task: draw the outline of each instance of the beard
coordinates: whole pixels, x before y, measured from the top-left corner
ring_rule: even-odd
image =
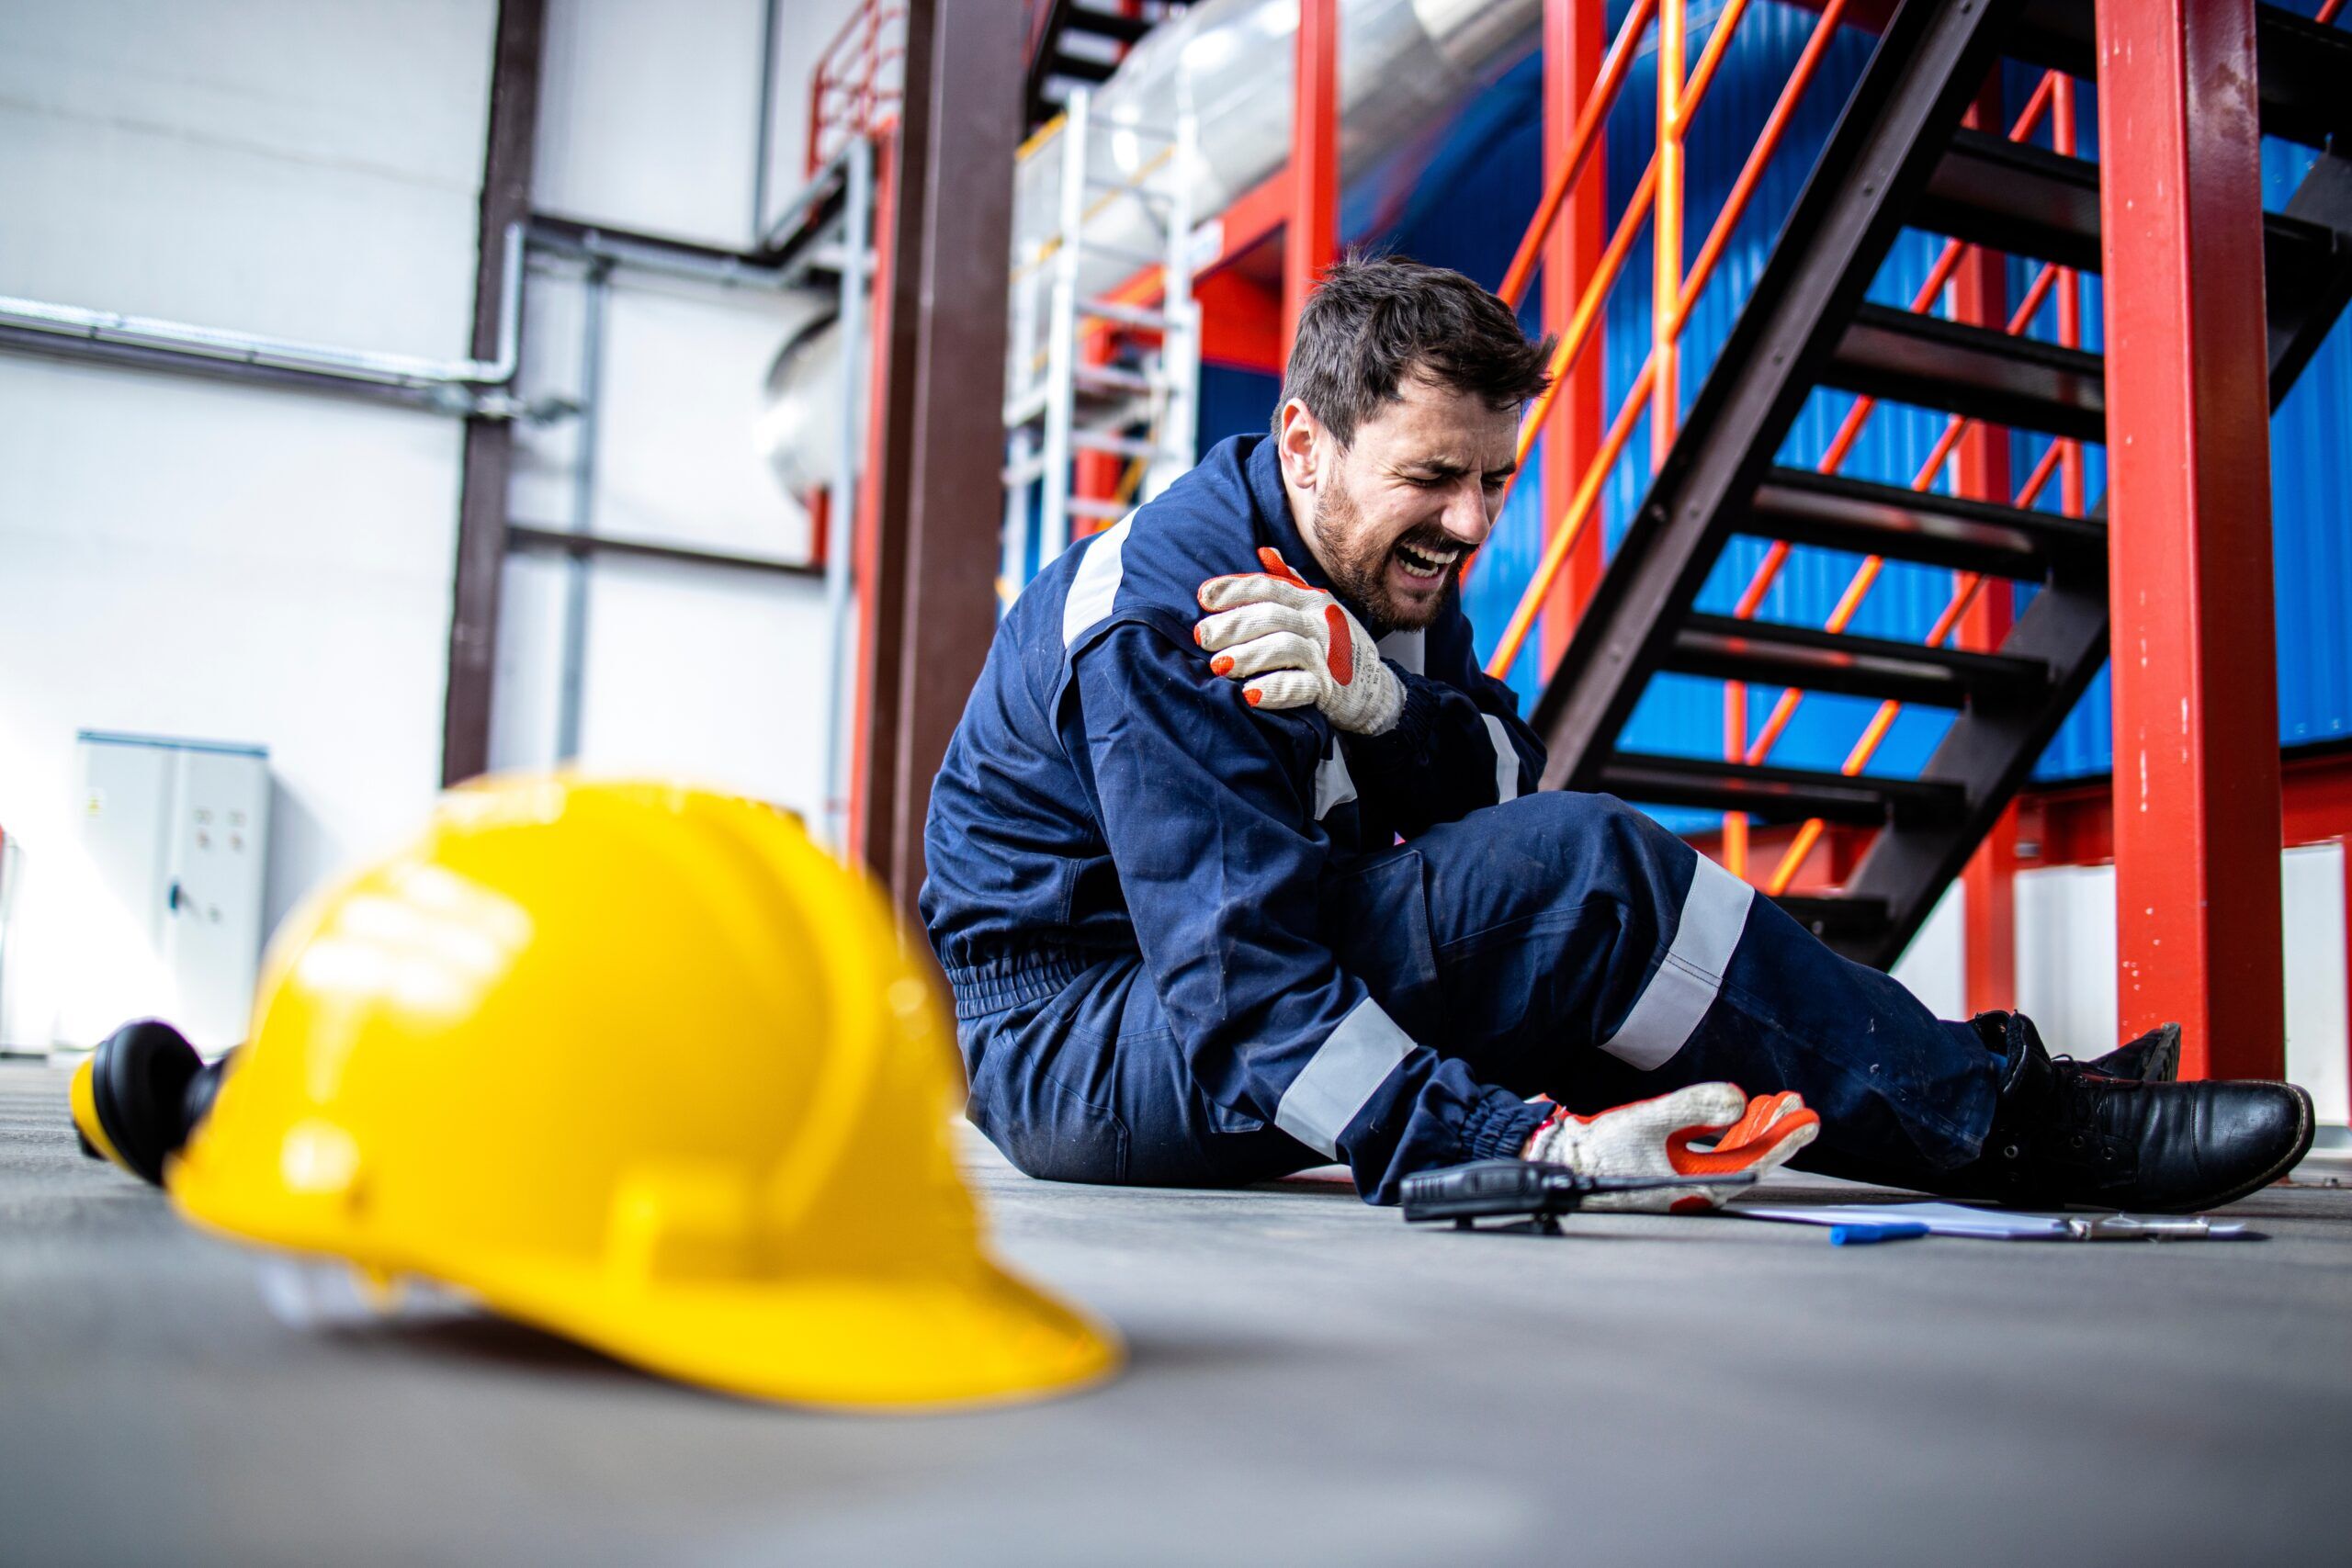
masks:
[[[1387,569],[1398,544],[1442,554],[1459,547],[1440,525],[1429,523],[1385,543],[1367,536],[1361,508],[1351,491],[1336,476],[1317,489],[1312,523],[1327,572],[1340,593],[1366,613],[1375,637],[1390,631],[1424,629],[1433,623],[1444,603],[1444,591],[1452,588],[1466,554],[1448,567],[1441,581],[1442,591],[1414,604],[1400,603],[1390,588]]]

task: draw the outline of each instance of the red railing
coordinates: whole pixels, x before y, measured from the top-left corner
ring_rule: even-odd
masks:
[[[895,119],[902,96],[906,9],[902,0],[862,0],[820,55],[810,79],[806,169],[812,175],[830,157],[856,137],[870,135]]]
[[[1726,4],[1690,73],[1682,73],[1686,0],[1636,0],[1607,54],[1502,286],[1503,299],[1518,303],[1566,197],[1588,171],[1602,122],[1620,94],[1634,51],[1653,21],[1658,31],[1658,145],[1559,337],[1551,363],[1552,386],[1529,410],[1518,444],[1522,466],[1561,387],[1595,337],[1601,310],[1645,221],[1654,224],[1654,301],[1650,351],[1587,465],[1487,668],[1498,679],[1513,665],[1577,541],[1598,513],[1600,494],[1645,411],[1651,417],[1653,473],[1671,446],[1679,421],[1679,338],[1842,19],[1845,0],[1827,3],[1687,275],[1680,273],[1684,134],[1747,8],[1745,0]],[[1727,681],[1723,694],[1725,760],[1755,765],[1765,761],[1804,699],[1802,691],[1785,689],[1756,739],[1748,739],[1745,684]],[[2007,325],[2018,334],[2056,292],[2060,343],[2080,344],[2079,283],[2073,270],[2045,265]],[[2044,75],[2008,135],[2023,141],[2049,116],[2054,152],[2075,152],[2073,82],[2053,71]],[[2062,505],[2068,516],[2082,516],[2085,502],[2081,446],[2056,440],[2014,502],[2031,505],[2055,473],[2063,473]],[[1848,411],[1817,468],[1835,473],[1851,454],[1878,404],[1861,397]],[[1833,633],[1846,630],[1884,568],[1874,555],[1858,568],[1824,626]],[[1771,543],[1732,613],[1752,619],[1790,556],[1790,544]],[[1950,240],[1911,303],[1913,310],[1930,310],[1973,247]],[[1951,635],[1984,585],[1979,573],[1955,573],[1954,593],[1925,640],[1935,647]],[[1768,893],[1784,893],[1823,834],[1823,822],[1805,822],[1765,886]],[[1928,491],[1976,422],[1952,415],[1912,485]],[[1841,766],[1849,776],[1860,773],[1883,743],[1902,705],[1883,703]],[[1747,874],[1747,818],[1731,812],[1724,817],[1723,861],[1736,874]],[[2346,0],[2329,0],[2319,19],[2328,21]]]

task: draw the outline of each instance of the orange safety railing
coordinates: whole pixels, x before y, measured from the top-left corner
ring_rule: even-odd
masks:
[[[1747,9],[1747,0],[1729,0],[1693,67],[1684,75],[1686,0],[1636,0],[1607,52],[1499,291],[1508,303],[1520,303],[1566,198],[1588,172],[1601,124],[1621,93],[1635,47],[1654,21],[1658,34],[1657,146],[1559,337],[1550,366],[1551,384],[1529,409],[1517,443],[1521,468],[1560,389],[1593,341],[1603,306],[1645,220],[1654,231],[1654,307],[1650,351],[1582,473],[1487,668],[1501,679],[1514,663],[1578,538],[1596,516],[1601,491],[1645,411],[1651,417],[1652,471],[1663,462],[1679,423],[1679,338],[1842,20],[1846,0],[1828,0],[1687,274],[1681,271],[1684,135]],[[1748,740],[1745,683],[1724,682],[1725,759],[1756,766],[1768,757],[1804,698],[1800,690],[1785,689],[1755,740]],[[2060,343],[2080,345],[2080,286],[2073,269],[2044,265],[2006,327],[2019,333],[2056,291]],[[2055,71],[2046,73],[2007,134],[2022,141],[2051,116],[2054,152],[2075,152],[2073,82]],[[2054,440],[2014,502],[2030,507],[2055,474],[2063,474],[2062,507],[2070,517],[2084,514],[2084,466],[2079,441]],[[1852,452],[1878,404],[1866,396],[1851,404],[1817,468],[1834,473]],[[1752,619],[1790,556],[1787,541],[1771,542],[1733,613]],[[1953,596],[1924,641],[1937,647],[1951,635],[1984,585],[1981,573],[1956,573]],[[1823,821],[1805,821],[1765,886],[1770,894],[1784,893],[1824,832]],[[1885,562],[1866,557],[1825,624],[1841,633],[1856,615]],[[1973,247],[1949,240],[1910,307],[1929,310]],[[1928,490],[1975,421],[1952,415],[1912,486]],[[1881,746],[1902,705],[1883,703],[1841,768],[1857,775]],[[1725,814],[1723,861],[1736,874],[1747,874],[1747,816]],[[2328,0],[2318,19],[2329,21],[2346,0]]]
[[[811,176],[834,153],[854,138],[871,134],[894,119],[902,98],[906,7],[902,0],[862,0],[819,56],[810,81],[806,169]]]

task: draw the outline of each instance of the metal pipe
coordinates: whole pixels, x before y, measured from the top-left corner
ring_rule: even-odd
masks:
[[[796,289],[812,265],[820,265],[829,258],[801,252],[791,261],[779,264],[756,262],[746,256],[673,245],[591,226],[557,225],[535,220],[527,237],[531,253],[606,264],[620,269],[677,278],[724,288],[786,292]]]
[[[609,269],[598,265],[585,278],[582,314],[582,358],[578,394],[577,448],[573,487],[572,532],[582,536],[594,534],[594,474],[600,412],[605,305],[609,289]],[[556,743],[557,761],[571,762],[578,757],[583,696],[590,564],[583,552],[567,558]]]
[[[750,236],[756,245],[765,233],[765,214],[770,181],[774,107],[775,90],[775,51],[779,0],[763,0],[761,33],[761,56]]]
[[[828,652],[823,789],[824,830],[828,840],[844,859],[850,854],[846,816],[848,784],[842,771],[848,747],[842,732],[850,660],[847,635],[856,522],[857,461],[862,437],[860,367],[865,358],[864,309],[868,276],[866,258],[872,192],[872,142],[859,136],[844,151],[845,194],[841,221],[842,249],[847,253],[840,275],[836,324],[842,411],[837,432],[837,454],[829,491],[831,530],[824,561]]]
[[[133,350],[198,362],[215,371],[239,367],[294,372],[363,388],[394,389],[405,393],[445,389],[451,396],[418,405],[468,416],[511,417],[516,411],[508,399],[484,395],[508,387],[518,364],[524,225],[514,222],[505,232],[496,358],[487,361],[469,358],[448,360],[330,345],[0,295],[0,326],[52,335],[61,350],[85,343],[98,350]],[[17,346],[10,335],[0,335],[0,347]],[[120,362],[120,355],[99,352],[93,355]]]

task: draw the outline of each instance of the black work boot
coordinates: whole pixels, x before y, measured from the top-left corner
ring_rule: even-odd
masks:
[[[2150,1031],[2124,1045],[2082,1064],[2086,1068],[2109,1077],[2167,1083],[2177,1079],[2182,1028],[2176,1022],[2168,1022]]]
[[[1989,1049],[2007,1058],[1995,1114],[1979,1159],[1948,1177],[1953,1194],[1994,1197],[2016,1207],[2051,1207],[2078,1203],[2154,1212],[2186,1212],[2218,1207],[2248,1195],[2286,1175],[2308,1151],[2314,1133],[2312,1104],[2304,1089],[2286,1083],[2245,1081],[2159,1082],[2111,1077],[2090,1065],[2050,1057],[2030,1021],[2018,1013],[1987,1013],[1972,1021]]]

